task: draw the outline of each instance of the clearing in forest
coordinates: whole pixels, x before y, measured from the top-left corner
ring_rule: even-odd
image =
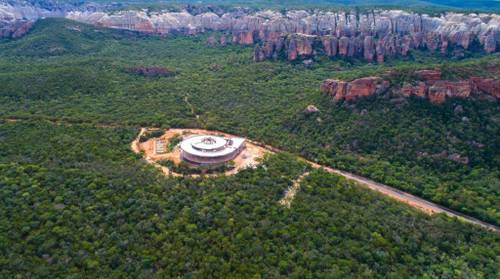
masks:
[[[299,158],[311,165],[313,169],[318,169],[344,177],[349,180],[357,182],[356,184],[380,193],[398,201],[409,205],[430,215],[441,213],[453,218],[457,218],[463,221],[477,225],[496,232],[500,232],[500,228],[494,225],[484,222],[472,217],[456,212],[445,207],[384,184],[376,182],[361,176],[319,164],[302,158]],[[131,147],[135,153],[143,153],[146,161],[153,165],[167,175],[176,176],[182,176],[199,177],[199,174],[184,175],[179,173],[174,172],[165,166],[160,165],[157,161],[166,160],[171,160],[175,162],[180,162],[180,152],[176,146],[171,152],[163,154],[155,154],[154,145],[156,140],[161,139],[168,142],[176,136],[196,134],[205,135],[219,135],[229,137],[235,137],[232,135],[217,131],[212,131],[200,129],[168,129],[161,136],[141,142],[140,137],[149,131],[157,131],[160,129],[150,129],[142,128],[136,139],[132,142]],[[216,176],[221,174],[228,175],[234,175],[244,168],[256,166],[264,156],[265,153],[276,153],[281,151],[273,146],[261,144],[255,141],[247,140],[246,148],[234,159],[234,168],[222,173],[210,174],[205,176]],[[309,173],[307,172],[297,178],[286,192],[284,196],[279,202],[283,205],[289,207],[299,188],[302,181]]]
[[[192,135],[216,135],[230,138],[235,136],[223,132],[200,129],[182,129],[178,128],[166,130],[161,136],[151,138],[141,142],[141,138],[146,132],[159,131],[159,129],[150,129],[142,128],[136,139],[132,142],[131,147],[135,153],[139,153],[143,152],[145,160],[149,163],[153,165],[167,175],[176,176],[184,176],[197,177],[201,175],[197,174],[190,174],[188,175],[175,172],[167,167],[160,164],[157,162],[168,160],[177,165],[181,164],[181,152],[178,145],[172,146],[170,145],[175,138],[184,137]],[[220,173],[205,174],[206,176],[229,175],[233,175],[245,168],[252,168],[256,166],[264,156],[265,153],[274,153],[265,148],[257,145],[251,142],[246,142],[246,146],[232,161],[235,165],[230,169]],[[158,140],[162,140],[166,142],[169,150],[165,153],[157,154],[155,151],[155,145]]]
[[[279,202],[280,204],[289,208],[290,208],[292,202],[295,196],[300,188],[300,185],[304,178],[308,176],[310,174],[309,172],[305,172],[296,179],[294,180],[292,184],[286,191],[284,196]]]

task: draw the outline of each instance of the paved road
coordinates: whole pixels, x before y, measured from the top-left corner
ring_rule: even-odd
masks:
[[[405,192],[390,186],[380,183],[374,181],[364,177],[348,172],[315,163],[304,158],[300,157],[300,159],[312,165],[312,168],[321,169],[327,172],[336,174],[344,177],[370,189],[390,197],[398,201],[405,203],[426,213],[432,215],[432,214],[443,213],[450,217],[454,217],[466,222],[483,227],[484,228],[495,232],[500,233],[500,229],[499,227],[455,211]],[[253,143],[264,147],[275,153],[281,152],[283,151],[272,146],[262,144],[262,143],[251,141]]]
[[[432,214],[443,213],[450,217],[458,218],[459,220],[483,227],[484,228],[500,234],[500,228],[496,226],[447,208],[443,206],[433,203],[413,195],[384,184],[376,182],[367,178],[351,173],[315,163],[304,158],[300,157],[300,159],[312,165],[314,168],[319,169],[342,176],[350,180],[356,181],[359,184],[373,190],[418,209],[428,214]],[[265,148],[272,152],[278,153],[283,151],[270,145],[266,145],[256,141],[248,140],[250,142],[254,144]],[[115,128],[126,125],[100,124],[93,124],[97,127],[106,128]],[[23,119],[7,118],[9,119],[3,119],[9,122],[16,122]],[[142,127],[139,135],[145,131]],[[63,121],[51,121],[58,123]],[[134,145],[132,143],[132,149],[134,149]]]
[[[455,211],[405,192],[384,184],[379,183],[369,179],[347,172],[323,166],[316,165],[315,168],[320,168],[330,173],[334,173],[342,176],[350,180],[355,181],[364,186],[370,189],[378,192],[423,211],[429,214],[443,213],[450,217],[455,217],[463,221],[474,224],[495,232],[500,233],[500,228],[494,225],[482,221]]]

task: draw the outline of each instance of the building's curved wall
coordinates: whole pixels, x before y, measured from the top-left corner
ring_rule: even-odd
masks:
[[[206,165],[210,165],[221,164],[231,160],[235,158],[243,149],[245,145],[243,144],[237,149],[236,149],[232,152],[224,156],[216,157],[203,157],[191,154],[183,150],[181,152],[181,158],[185,161],[196,164]]]

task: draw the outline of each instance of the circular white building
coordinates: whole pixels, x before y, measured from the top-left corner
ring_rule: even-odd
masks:
[[[224,163],[233,159],[245,148],[245,139],[241,138],[226,138],[218,136],[208,135],[194,135],[183,140],[180,145],[181,155],[182,160],[192,164],[201,165],[216,165]]]

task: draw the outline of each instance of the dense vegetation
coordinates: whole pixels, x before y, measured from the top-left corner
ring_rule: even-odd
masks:
[[[223,173],[232,169],[234,169],[234,162],[232,161],[228,162],[224,164],[213,166],[200,166],[194,167],[185,162],[181,162],[178,164],[170,160],[161,160],[157,162],[163,166],[168,167],[172,171],[179,174],[191,175],[194,174],[218,174]]]
[[[250,137],[317,161],[365,175],[490,222],[500,225],[499,148],[499,109],[498,104],[479,100],[452,100],[437,106],[419,99],[396,103],[383,97],[372,98],[354,104],[334,104],[318,90],[321,80],[332,77],[344,79],[394,72],[392,83],[399,83],[409,78],[413,69],[442,67],[447,78],[458,78],[472,74],[498,77],[498,55],[483,57],[468,52],[468,58],[461,60],[444,59],[440,56],[416,52],[408,58],[389,61],[381,66],[354,61],[320,59],[311,67],[283,62],[252,63],[252,49],[236,46],[208,48],[205,44],[207,35],[162,38],[137,35],[133,33],[102,29],[59,19],[41,20],[27,37],[0,44],[0,113],[3,118],[54,119],[76,122],[92,122],[163,127],[198,127],[221,130]],[[170,77],[142,77],[122,70],[137,65],[155,65],[175,70],[178,74]],[[307,104],[314,104],[320,109],[319,113],[307,116],[302,113]],[[464,164],[450,160],[447,155],[458,154],[469,159],[469,164]],[[459,105],[464,112],[455,112]]]
[[[0,273],[1,278],[54,278],[63,277],[110,278],[219,277],[366,278],[498,278],[500,235],[441,216],[430,217],[406,206],[354,185],[339,177],[315,170],[304,182],[290,210],[277,204],[286,189],[307,167],[287,154],[269,157],[259,168],[244,171],[235,176],[210,179],[167,179],[129,150],[129,143],[136,136],[137,128],[98,128],[88,125],[60,125],[38,122],[0,123]]]
[[[252,63],[252,48],[233,46],[209,48],[205,44],[208,34],[190,37],[150,37],[128,32],[102,29],[59,19],[47,19],[39,22],[27,37],[0,43],[0,277],[115,277],[190,276],[198,277],[245,276],[315,278],[321,277],[402,278],[413,276],[427,278],[498,278],[500,240],[498,235],[442,216],[430,217],[332,175],[315,170],[306,178],[290,210],[277,204],[285,190],[307,167],[290,155],[282,154],[268,158],[260,168],[244,171],[235,176],[206,179],[176,179],[163,177],[156,169],[143,163],[128,147],[141,126],[209,128],[246,136],[323,163],[362,174],[496,224],[500,224],[499,103],[482,100],[450,100],[440,106],[414,99],[396,102],[383,96],[363,100],[355,104],[335,103],[319,91],[319,83],[326,78],[348,79],[391,72],[392,84],[411,79],[413,69],[442,67],[447,78],[467,77],[471,74],[498,77],[499,55],[482,56],[468,52],[464,60],[452,60],[427,53],[418,53],[379,65],[340,60],[318,60],[310,67],[282,62]],[[176,76],[160,77],[141,76],[125,70],[138,66],[161,66],[176,71]],[[443,152],[469,157],[467,165],[450,159]],[[317,106],[321,112],[306,115],[302,112],[309,103]],[[25,119],[14,124],[4,120],[8,118]]]
[[[149,140],[150,139],[159,137],[163,135],[164,134],[164,130],[153,130],[151,131],[147,131],[139,137],[139,142],[145,142]]]

